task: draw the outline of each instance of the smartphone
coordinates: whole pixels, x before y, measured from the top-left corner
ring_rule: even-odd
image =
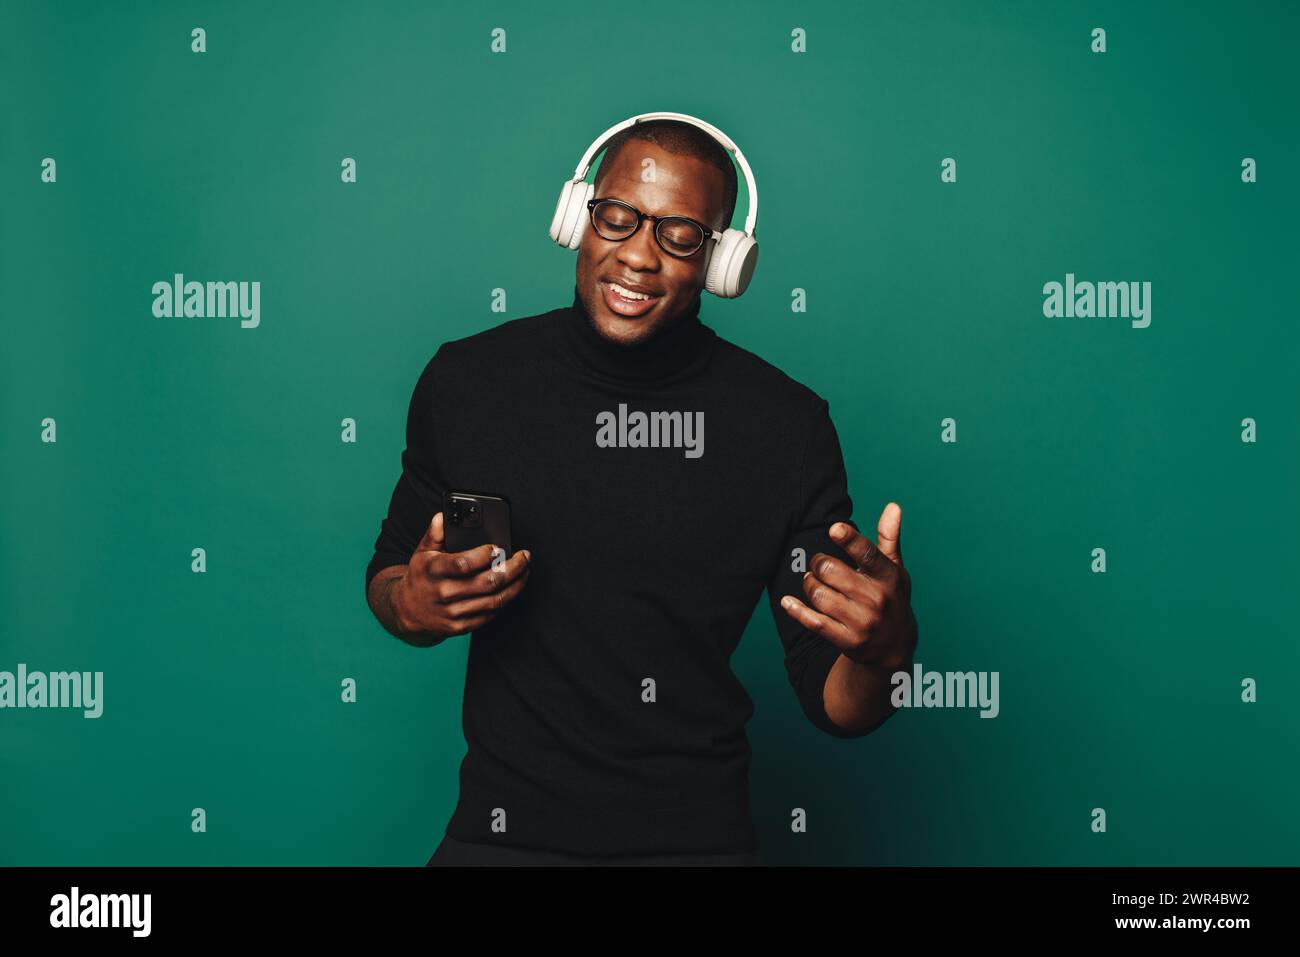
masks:
[[[490,543],[501,547],[508,558],[512,553],[510,507],[508,499],[504,496],[462,491],[448,491],[444,497],[444,550],[448,552],[460,552]]]

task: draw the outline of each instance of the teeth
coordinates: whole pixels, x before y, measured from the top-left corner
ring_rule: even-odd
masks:
[[[607,284],[614,292],[624,298],[636,300],[644,300],[652,298],[650,295],[629,290],[614,282],[610,281]]]

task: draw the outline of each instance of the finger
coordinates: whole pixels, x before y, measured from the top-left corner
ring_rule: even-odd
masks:
[[[851,635],[843,625],[828,616],[812,609],[790,594],[781,599],[781,606],[793,619],[805,628],[826,638],[840,648],[852,648],[854,643]]]
[[[442,551],[444,546],[444,525],[442,512],[437,512],[433,518],[416,547],[414,551]]]
[[[857,602],[870,601],[878,601],[882,596],[883,583],[860,573],[856,569],[837,558],[823,553],[815,553],[810,562],[811,574],[816,579]]]
[[[457,630],[455,634],[466,634],[477,630],[490,622],[493,616],[490,614],[485,614],[474,617],[455,621],[454,625]]]
[[[435,588],[435,594],[439,602],[444,604],[472,597],[492,594],[514,582],[530,564],[531,556],[528,550],[522,549],[501,565],[488,568],[470,577],[441,580]]]
[[[901,529],[902,511],[901,506],[894,502],[890,502],[886,506],[878,522],[877,531],[877,540],[881,552],[896,565],[903,565],[901,546]]]
[[[510,603],[521,592],[529,577],[530,569],[526,566],[523,572],[504,587],[489,594],[454,601],[447,605],[447,612],[453,619],[458,620],[484,614],[492,615]]]
[[[801,583],[809,606],[841,624],[851,633],[864,631],[870,621],[870,609],[865,605],[855,602],[840,591],[822,582],[813,573],[805,573]]]
[[[877,579],[887,580],[896,569],[895,565],[886,558],[870,539],[856,531],[852,526],[845,522],[837,522],[829,529],[830,537],[838,543],[855,563],[859,572]]]
[[[462,552],[432,552],[427,571],[430,578],[463,578],[477,574],[490,566],[497,547],[489,543]]]

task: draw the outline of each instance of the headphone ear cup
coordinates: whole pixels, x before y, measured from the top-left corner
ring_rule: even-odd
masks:
[[[710,256],[707,268],[705,287],[709,292],[723,298],[734,298],[743,294],[749,283],[757,263],[758,249],[757,241],[740,230],[728,228],[723,234]]]
[[[560,236],[561,227],[568,204],[568,198],[573,185],[572,181],[566,181],[563,185],[549,229],[549,234],[553,241],[565,245],[568,241],[561,241]]]
[[[588,220],[587,203],[594,193],[594,183],[566,181],[562,189],[550,227],[550,237],[560,245],[575,250],[580,244]]]

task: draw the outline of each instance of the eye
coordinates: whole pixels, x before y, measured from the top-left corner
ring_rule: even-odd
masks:
[[[680,219],[670,219],[661,221],[659,232],[660,238],[671,251],[684,255],[693,252],[704,242],[704,233],[698,225],[688,220]]]
[[[627,229],[633,227],[637,220],[636,216],[627,208],[616,204],[608,203],[595,206],[595,213],[599,221],[610,228],[616,230]]]

